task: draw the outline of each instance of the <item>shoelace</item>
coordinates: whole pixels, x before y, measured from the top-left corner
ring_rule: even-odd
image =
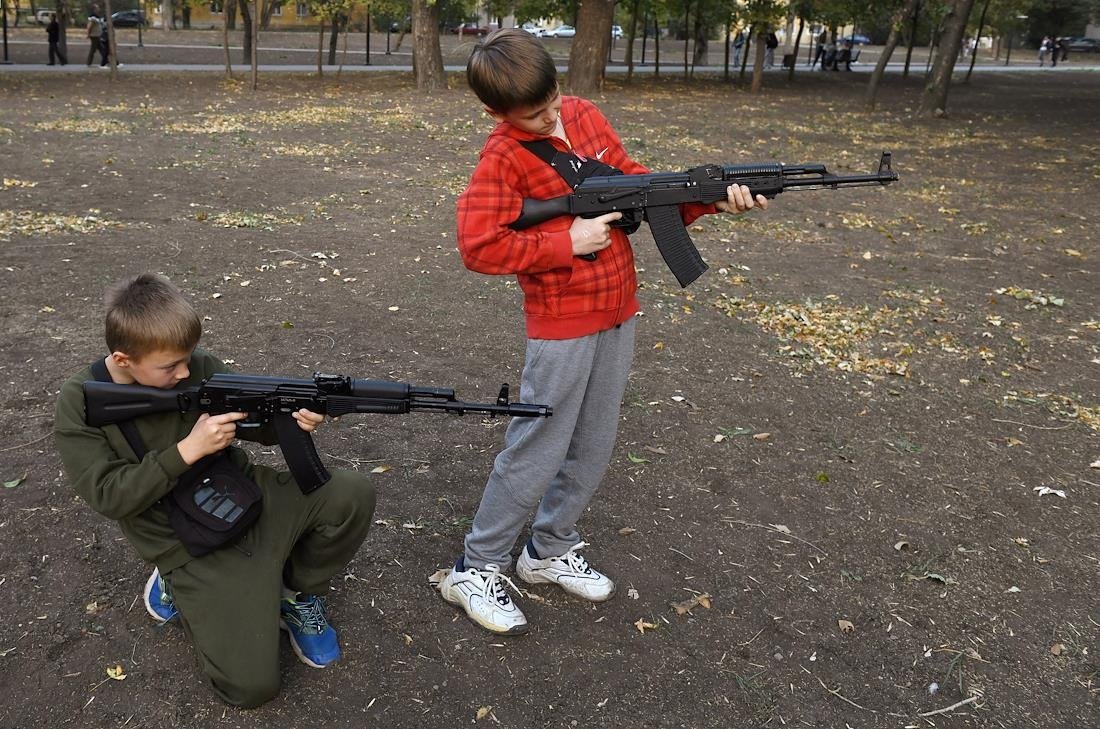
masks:
[[[519,594],[520,590],[511,579],[499,572],[499,565],[489,564],[482,570],[475,570],[485,582],[483,597],[487,600],[493,600],[502,606],[508,606],[512,601],[506,590],[504,582],[508,584]]]
[[[328,625],[323,601],[317,596],[308,601],[301,601],[287,600],[293,606],[294,614],[304,631],[313,634],[319,634],[324,632]]]
[[[590,568],[586,560],[578,551],[584,547],[588,546],[586,542],[582,541],[572,547],[563,555],[559,559],[565,560],[570,569],[576,574],[586,574],[590,572]]]

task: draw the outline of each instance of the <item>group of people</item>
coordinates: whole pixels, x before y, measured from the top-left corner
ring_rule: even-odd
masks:
[[[108,23],[105,18],[100,16],[100,9],[94,5],[89,10],[88,19],[85,28],[85,33],[89,43],[86,65],[91,67],[98,52],[100,58],[99,67],[105,67],[110,63],[111,52]],[[67,65],[68,61],[66,53],[60,42],[61,36],[61,27],[56,15],[51,16],[50,21],[46,27],[48,46],[48,65]]]
[[[828,70],[839,71],[842,64],[845,71],[851,71],[851,64],[855,59],[853,52],[853,44],[851,39],[845,38],[838,45],[835,36],[830,40],[827,30],[823,29],[817,37],[815,53],[810,65],[811,70],[820,63],[820,69],[824,71]]]
[[[1040,44],[1038,52],[1038,59],[1040,67],[1045,66],[1048,56],[1052,67],[1056,67],[1059,61],[1064,61],[1068,60],[1068,49],[1061,38],[1048,36],[1044,36]]]
[[[561,216],[518,232],[510,227],[525,199],[545,200],[568,194],[587,176],[649,171],[629,156],[618,135],[594,103],[561,93],[553,60],[541,42],[520,28],[494,31],[471,51],[466,77],[481,107],[495,123],[457,208],[458,248],[466,268],[483,274],[516,276],[523,293],[527,343],[521,385],[521,399],[553,407],[553,418],[514,418],[509,424],[461,551],[438,587],[440,595],[485,630],[512,636],[528,631],[527,617],[508,591],[510,567],[524,582],[550,584],[583,601],[601,602],[615,595],[615,581],[588,561],[578,525],[606,473],[615,444],[620,407],[631,368],[639,306],[633,252],[618,211],[593,218]],[[327,484],[303,494],[290,473],[255,464],[233,441],[239,437],[272,443],[275,435],[264,428],[237,428],[246,413],[145,415],[117,425],[94,426],[88,423],[82,388],[89,379],[169,389],[192,386],[229,367],[198,347],[202,321],[184,294],[162,276],[144,272],[115,285],[106,298],[106,351],[63,383],[56,407],[55,443],[75,492],[95,511],[115,521],[139,555],[154,567],[143,588],[146,611],[159,623],[178,621],[190,638],[207,681],[225,702],[242,707],[260,706],[280,691],[279,633],[285,629],[295,654],[310,667],[323,668],[338,660],[342,651],[323,599],[330,581],[358,551],[372,522],[375,499],[370,480],[358,472],[336,472]],[[250,526],[196,554],[187,498],[209,487],[245,495]],[[686,225],[703,215],[766,209],[768,200],[735,183],[717,204],[683,204],[679,214]],[[300,429],[309,434],[323,422],[323,416],[304,409],[291,413]],[[516,541],[531,518],[530,538],[513,558]]]

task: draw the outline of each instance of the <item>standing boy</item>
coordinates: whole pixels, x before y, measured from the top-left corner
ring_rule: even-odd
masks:
[[[201,335],[200,319],[182,294],[162,277],[146,273],[118,284],[107,296],[106,340],[110,354],[74,375],[63,384],[56,408],[55,441],[75,492],[97,512],[116,521],[141,558],[156,565],[145,587],[145,606],[160,624],[178,616],[194,646],[207,679],[225,702],[250,709],[274,697],[280,688],[279,630],[287,630],[295,653],[308,665],[322,669],[341,656],[336,633],[327,621],[322,594],[327,592],[329,579],[346,565],[366,537],[374,506],[374,493],[364,476],[337,471],[326,485],[304,496],[289,473],[250,463],[246,452],[230,445],[238,434],[236,424],[246,413],[204,414],[161,413],[134,419],[140,457],[132,444],[135,435],[114,424],[96,428],[86,424],[82,383],[94,379],[166,389],[190,387],[227,368],[221,361],[196,347]],[[240,540],[203,556],[191,557],[174,528],[165,501],[198,460],[224,452],[235,471],[254,481],[262,495],[262,512]],[[302,430],[310,433],[324,417],[303,409],[293,414]],[[274,433],[263,427],[246,436],[274,444]]]
[[[67,59],[65,54],[59,46],[60,36],[60,26],[56,14],[52,14],[46,28],[48,43],[48,65],[53,66],[57,61],[63,66],[67,64]]]
[[[587,564],[576,525],[606,471],[614,445],[619,409],[632,361],[637,287],[632,251],[626,233],[611,225],[622,216],[616,212],[591,219],[560,217],[518,233],[507,226],[519,216],[524,198],[547,199],[573,191],[557,168],[606,175],[608,165],[630,174],[648,171],[630,158],[605,117],[590,102],[560,94],[554,63],[541,42],[518,28],[493,32],[472,53],[467,70],[468,83],[497,124],[487,140],[469,185],[458,201],[458,246],[466,267],[485,274],[516,275],[523,290],[528,341],[521,388],[523,399],[553,405],[553,418],[513,420],[508,426],[504,448],[497,456],[462,555],[440,584],[442,598],[462,608],[473,621],[493,632],[511,634],[527,632],[527,620],[505,590],[503,573],[511,565],[511,550],[528,517],[534,512],[531,540],[521,549],[516,574],[528,583],[554,582],[571,594],[590,601],[608,600],[614,592],[613,581]],[[685,224],[708,212],[742,212],[767,203],[763,196],[754,201],[746,187],[733,185],[718,205],[684,205],[681,210]]]

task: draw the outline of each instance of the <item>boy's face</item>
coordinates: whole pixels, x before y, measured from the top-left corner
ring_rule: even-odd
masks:
[[[111,355],[115,364],[129,375],[137,384],[169,390],[190,375],[188,365],[192,352],[188,350],[176,350],[168,349],[153,351],[139,358],[135,358],[122,352],[115,352]]]
[[[497,122],[506,122],[527,133],[543,136],[549,136],[553,134],[557,126],[562,106],[562,100],[560,92],[555,92],[551,98],[543,103],[530,106],[518,107],[504,113],[497,112],[487,109],[490,116]]]

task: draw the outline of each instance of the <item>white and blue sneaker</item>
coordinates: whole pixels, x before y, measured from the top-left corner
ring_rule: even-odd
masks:
[[[565,554],[557,557],[538,558],[530,542],[525,546],[516,564],[516,575],[529,584],[544,583],[555,583],[572,595],[593,602],[602,602],[611,598],[615,591],[615,585],[611,579],[591,567],[580,553],[580,549],[588,545],[583,541],[571,547]]]
[[[464,559],[460,559],[439,584],[440,593],[444,600],[463,609],[469,618],[482,627],[494,633],[509,635],[518,635],[528,632],[528,624],[524,615],[508,594],[505,583],[520,592],[511,580],[500,574],[498,565],[487,565],[485,569],[465,568]]]
[[[323,598],[311,595],[298,595],[298,599],[283,597],[280,603],[280,627],[288,632],[292,648],[302,662],[314,668],[323,668],[339,660],[341,653],[336,631],[328,622]]]
[[[147,581],[144,590],[144,601],[147,612],[160,624],[166,623],[178,615],[168,586],[159,573],[159,569],[155,569]]]

